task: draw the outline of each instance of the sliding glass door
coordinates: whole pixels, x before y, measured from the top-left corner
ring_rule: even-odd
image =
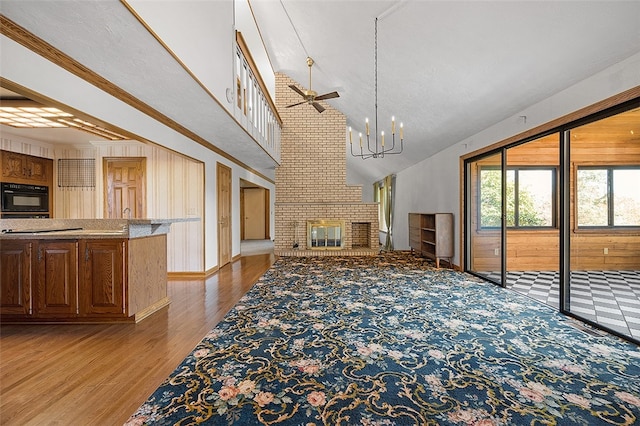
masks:
[[[571,129],[569,133],[570,145],[570,171],[572,178],[571,196],[574,201],[570,222],[571,272],[568,287],[569,303],[568,312],[608,330],[640,340],[640,131],[640,107]]]
[[[552,306],[587,323],[640,343],[640,99],[613,110],[604,111],[533,138],[517,141],[465,160],[464,179],[465,244],[464,261],[465,270]]]
[[[466,169],[466,178],[468,191],[466,191],[468,208],[466,232],[468,239],[467,269],[492,281],[502,285],[502,216],[503,182],[502,171],[502,153],[499,152],[468,163]]]
[[[469,237],[468,270],[503,286],[520,288],[525,294],[547,303],[550,299],[557,308],[558,304],[559,239],[558,224],[558,188],[559,140],[558,132],[538,139],[502,150],[467,163],[467,192],[468,208],[467,233]]]
[[[558,307],[559,289],[559,248],[558,201],[559,133],[549,135],[506,149],[506,283],[508,287],[551,306]]]

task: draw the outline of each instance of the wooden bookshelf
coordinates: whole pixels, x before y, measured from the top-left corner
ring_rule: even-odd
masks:
[[[451,266],[454,253],[453,234],[453,213],[409,213],[409,240],[411,249],[421,255],[435,260],[436,268],[440,268],[440,259],[446,259]]]

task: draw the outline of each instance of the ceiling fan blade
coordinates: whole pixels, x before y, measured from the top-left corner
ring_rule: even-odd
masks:
[[[328,93],[318,96],[315,97],[315,100],[323,100],[335,98],[339,97],[339,96],[338,92],[334,92],[336,91],[329,93]]]
[[[319,104],[320,103],[315,102],[312,103],[312,104],[314,107],[318,112],[319,113],[321,113],[326,109]]]
[[[302,96],[305,97],[304,91],[303,93],[299,88],[294,85],[289,85],[289,87]]]
[[[307,103],[307,101],[304,101],[290,105],[286,106],[286,108],[290,108],[296,106],[306,103]]]

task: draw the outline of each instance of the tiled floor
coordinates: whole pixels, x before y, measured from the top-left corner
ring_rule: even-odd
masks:
[[[640,339],[640,271],[573,271],[571,275],[570,294],[570,311],[576,314],[620,333]],[[557,272],[549,271],[509,271],[507,275],[507,287],[554,307],[558,308],[559,294],[559,281]],[[494,280],[499,281],[500,277],[498,273],[480,273]]]

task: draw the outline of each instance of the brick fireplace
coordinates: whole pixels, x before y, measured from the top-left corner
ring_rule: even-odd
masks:
[[[362,203],[361,186],[350,186],[346,184],[346,117],[327,103],[320,101],[326,110],[319,114],[312,105],[304,104],[291,108],[284,108],[303,99],[287,86],[291,84],[307,89],[282,73],[276,73],[276,105],[283,121],[281,137],[281,164],[276,168],[275,227],[274,251],[279,256],[376,255],[379,250],[378,223],[378,203]],[[309,246],[310,237],[308,223],[321,221],[344,224],[340,232],[340,247]]]

